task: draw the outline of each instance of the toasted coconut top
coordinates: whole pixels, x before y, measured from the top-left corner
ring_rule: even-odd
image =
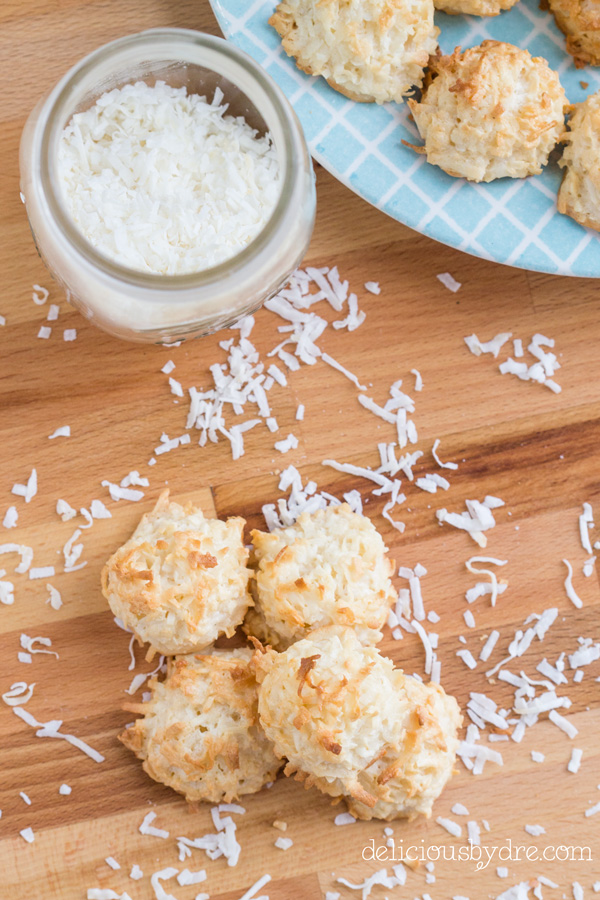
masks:
[[[563,129],[566,98],[557,74],[549,68],[545,59],[532,57],[527,51],[506,43],[488,40],[463,52],[458,48],[450,55],[433,58],[430,64],[434,77],[419,102],[408,101],[422,139],[428,162],[438,165],[449,174],[479,182],[504,177],[523,177],[541,172]]]
[[[267,628],[279,636],[282,647],[305,636],[313,629],[331,624],[340,624],[354,627],[364,643],[373,643],[381,638],[379,631],[385,623],[390,606],[398,598],[390,579],[394,567],[387,556],[383,540],[367,517],[352,512],[347,504],[303,514],[294,525],[268,534],[254,530],[252,536],[256,565],[256,602]]]
[[[273,779],[280,765],[258,722],[257,686],[250,662],[252,653],[248,648],[174,657],[170,660],[166,679],[152,678],[149,685],[152,696],[147,703],[128,707],[144,715],[120,735],[122,742],[144,761],[144,767],[150,776],[184,794],[188,800],[228,801],[246,793],[258,792],[265,782]]]
[[[205,518],[201,510],[169,501],[165,491],[152,512],[143,516],[132,537],[109,559],[102,573],[103,592],[115,614],[143,641],[148,641],[160,652],[170,654],[205,648],[222,633],[231,635],[252,603],[248,590],[249,571],[246,567],[248,553],[243,544],[243,529],[245,522],[242,518],[231,518],[226,521]]]
[[[331,85],[353,99],[380,103],[393,100],[399,102],[414,85],[420,86],[429,55],[435,51],[439,30],[434,25],[432,0],[281,0],[269,22],[280,33],[285,51],[296,59],[298,66],[309,73],[325,77]]]

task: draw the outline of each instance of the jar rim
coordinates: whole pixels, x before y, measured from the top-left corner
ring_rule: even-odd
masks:
[[[293,195],[298,167],[299,147],[307,152],[302,131],[288,100],[274,80],[247,54],[222,38],[189,29],[171,28],[157,28],[127,35],[103,45],[84,57],[63,76],[51,93],[46,104],[40,147],[40,175],[49,210],[61,232],[75,251],[97,270],[112,278],[138,288],[145,288],[160,293],[206,287],[233,277],[260,256],[277,232],[288,209],[289,198]],[[214,266],[183,274],[167,275],[136,270],[105,256],[88,241],[65,208],[57,189],[56,178],[52,177],[51,150],[64,126],[63,121],[77,84],[99,65],[112,58],[116,61],[133,47],[155,52],[146,62],[174,62],[167,50],[164,55],[155,53],[165,39],[180,42],[182,51],[208,49],[214,53],[229,56],[265,93],[281,126],[283,148],[277,147],[280,170],[280,189],[279,196],[268,220],[251,242],[239,252]],[[181,59],[222,75],[218,68],[204,63],[199,59],[187,59],[184,55]],[[253,106],[262,115],[246,88],[235,84]]]

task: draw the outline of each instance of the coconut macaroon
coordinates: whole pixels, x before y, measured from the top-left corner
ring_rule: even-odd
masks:
[[[390,579],[394,567],[386,554],[385,544],[369,519],[352,511],[346,503],[301,515],[293,526],[267,533],[256,530],[251,532],[256,568],[254,590],[256,609],[251,611],[245,626],[248,631],[275,647],[282,648],[305,636],[315,628],[331,624],[351,625],[364,643],[375,643],[382,638],[380,630],[386,621],[390,606],[398,597]]]
[[[555,18],[557,25],[566,36],[566,50],[573,56],[576,67],[581,68],[587,65],[600,66],[600,3],[596,0],[548,0],[549,6]]]
[[[352,812],[360,818],[380,818],[413,817],[420,813],[427,815],[451,774],[458,744],[457,732],[461,719],[457,703],[437,685],[423,685],[394,669],[392,661],[381,656],[376,648],[361,645],[353,629],[331,626],[317,630],[282,653],[271,650],[256,653],[254,660],[259,686],[259,717],[268,738],[273,742],[276,754],[289,760],[284,771],[334,797],[345,797]]]
[[[152,698],[145,704],[127,704],[126,709],[144,715],[119,735],[119,739],[143,761],[143,768],[153,779],[170,787],[184,795],[188,801],[230,802],[245,794],[255,793],[275,777],[281,765],[258,723],[257,686],[250,662],[252,651],[244,649],[225,651],[214,650],[210,655],[190,655],[171,658],[165,681],[155,677],[149,683]]]
[[[429,55],[435,52],[439,30],[433,23],[433,0],[294,0],[281,0],[269,22],[281,36],[284,51],[296,60],[297,66],[310,75],[323,76],[333,88],[355,101],[382,103],[388,101],[400,102],[413,86],[420,86]]]
[[[487,182],[504,177],[520,178],[540,173],[564,128],[565,94],[557,75],[542,58],[531,57],[527,51],[503,42],[487,41],[462,53],[459,47],[449,56],[441,56],[431,60],[432,79],[419,102],[411,100],[409,105],[420,134],[426,144],[418,151],[426,154],[428,162],[438,166],[451,175],[477,182]]]
[[[363,795],[355,793],[345,797],[350,812],[358,819],[380,819],[389,820],[401,817],[412,819],[419,815],[430,817],[433,805],[453,773],[457,749],[459,744],[457,733],[462,723],[462,717],[456,700],[435,683],[424,684],[396,669],[394,675],[395,687],[404,702],[403,726],[396,731],[396,739],[385,748],[385,752],[366,769],[361,772],[358,779]],[[317,779],[314,784],[326,793],[337,796],[336,790],[331,791],[329,783],[324,779]]]
[[[448,14],[453,15],[464,14],[485,17],[490,17],[499,15],[503,11],[512,8],[519,0],[434,0],[434,4],[435,8]]]
[[[205,518],[200,509],[171,502],[165,490],[151,513],[144,515],[132,536],[107,562],[102,573],[102,590],[114,614],[143,642],[149,642],[158,652],[169,655],[204,649],[220,635],[232,636],[252,602],[248,587],[250,572],[246,566],[248,554],[243,542],[244,518],[231,518],[226,521]]]
[[[570,216],[582,225],[600,231],[600,92],[589,97],[583,102],[574,106],[569,122],[569,131],[563,136],[566,146],[559,165],[565,169],[563,180],[559,190],[557,204],[559,212]]]

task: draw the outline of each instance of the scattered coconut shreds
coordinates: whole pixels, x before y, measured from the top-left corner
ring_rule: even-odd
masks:
[[[472,670],[477,667],[477,663],[472,654],[468,649],[461,649],[456,652],[456,655],[461,658],[467,667]]]
[[[63,426],[56,429],[52,434],[47,437],[51,440],[59,437],[67,437],[71,436],[71,431],[70,426],[66,425],[68,426]]]
[[[167,867],[152,874],[150,879],[156,900],[177,900],[172,895],[166,892],[161,883],[162,882],[173,878],[177,875],[179,870],[173,867]]]
[[[33,843],[35,839],[34,833],[31,827],[28,827],[20,831],[21,837],[28,843]]]
[[[583,603],[573,587],[572,582],[573,569],[571,563],[566,559],[561,560],[567,568],[568,572],[564,582],[565,589],[568,597],[576,608],[582,608]]]
[[[567,719],[561,715],[553,708],[549,713],[549,719],[572,740],[578,733],[578,729]]]
[[[108,480],[104,480],[100,483],[105,487],[108,487],[111,499],[115,501],[126,500],[136,502],[140,500],[144,497],[144,493],[141,491],[128,488],[112,483]]]
[[[91,502],[90,510],[91,514],[94,519],[105,519],[110,518],[113,516],[101,500],[95,499]]]
[[[439,281],[451,292],[456,293],[460,288],[462,286],[450,273],[446,272],[447,273],[441,273],[436,276]]]
[[[592,507],[590,503],[584,501],[583,506],[583,511],[579,518],[579,522],[580,538],[583,549],[590,555],[593,553],[589,533],[589,529],[594,527],[594,520]]]
[[[341,814],[336,815],[334,822],[335,826],[343,826],[353,824],[356,822],[356,818],[348,812],[340,813]]]
[[[226,859],[229,866],[237,865],[241,849],[236,837],[236,825],[230,815],[221,819],[220,812],[244,814],[246,809],[236,804],[221,804],[217,807],[212,807],[211,814],[217,832],[207,834],[199,838],[193,839],[182,837],[177,838],[177,842],[181,860],[185,859],[187,855],[191,852],[189,848],[195,848],[204,850],[208,857],[214,860],[222,856]]]
[[[44,567],[31,567],[28,574],[30,580],[43,579],[55,576],[55,568],[52,566],[46,566]]]
[[[379,886],[386,888],[391,888],[405,884],[405,880],[406,874],[403,866],[401,865],[393,867],[394,875],[388,875],[386,869],[379,870],[366,878],[362,883],[355,884],[344,878],[337,878],[337,882],[353,890],[362,892],[362,900],[368,900],[374,887]]]
[[[26,485],[15,483],[10,491],[16,495],[24,498],[26,503],[29,503],[37,493],[37,473],[34,467],[30,475]]]
[[[265,874],[252,885],[240,898],[240,900],[254,900],[259,892],[265,885],[271,881],[271,877],[269,874]]]
[[[161,368],[161,372],[168,375],[176,368],[175,363],[171,360],[170,360]]]
[[[23,632],[20,636],[20,645],[22,649],[31,654],[43,654],[54,655],[59,660],[59,654],[55,651],[51,649],[42,649],[44,647],[51,648],[52,642],[50,638],[36,636],[38,637],[30,637]],[[35,647],[35,644],[40,644],[42,648]]]
[[[455,837],[462,837],[462,827],[456,822],[450,819],[442,817],[437,817],[435,821],[450,834]]]
[[[0,327],[2,327],[6,325],[6,320],[5,316],[1,315],[0,316]]]
[[[122,868],[120,865],[114,858],[109,856],[105,858],[105,861],[110,868],[114,870],[118,870]]]
[[[64,329],[63,334],[63,341],[68,342],[75,341],[77,337],[77,329]]]
[[[466,500],[467,512],[461,513],[452,513],[443,508],[436,511],[436,516],[440,524],[446,523],[458,529],[465,530],[483,549],[487,544],[487,537],[482,533],[494,527],[496,523],[490,507],[486,502],[481,503],[475,500]]]
[[[165,839],[169,838],[169,832],[152,826],[151,823],[156,819],[157,815],[155,811],[150,811],[144,818],[139,827],[139,832],[143,835],[158,837]]]
[[[293,434],[289,434],[287,438],[274,444],[275,449],[284,454],[288,452],[292,449],[296,449],[298,446],[298,440]]]
[[[34,283],[33,287],[32,300],[37,305],[43,305],[47,300],[49,296],[49,291],[44,287]]]
[[[365,289],[370,293],[377,295],[381,294],[381,290],[378,282],[370,281],[364,284]]]
[[[474,355],[478,356],[482,354],[490,353],[496,358],[503,345],[512,337],[512,333],[500,333],[487,342],[481,342],[475,334],[464,338],[464,340],[468,348]]]
[[[17,526],[18,518],[18,512],[15,506],[10,506],[7,510],[3,520],[3,527],[10,529]]]
[[[68,521],[73,518],[77,515],[77,511],[70,506],[64,499],[58,499],[56,506],[56,512],[61,518],[63,522]]]
[[[47,317],[47,321],[55,321],[58,319],[60,310],[59,306],[55,304],[51,304],[49,307]]]
[[[282,837],[278,837],[274,843],[274,846],[280,849],[285,851],[289,849],[293,846],[293,841],[289,838]]]
[[[29,806],[31,805],[31,801],[28,795],[24,792],[19,792],[19,794],[22,800]]]
[[[476,575],[483,574],[488,575],[490,579],[491,606],[495,606],[498,593],[498,582],[496,574],[493,569],[480,568],[476,568],[474,564],[477,563],[490,564],[501,567],[507,564],[508,560],[501,560],[493,557],[475,556],[467,560],[465,564],[469,572]]]
[[[178,874],[177,879],[179,886],[186,886],[198,884],[204,882],[207,877],[206,870],[200,870],[193,872],[186,868]]]
[[[574,748],[572,751],[570,760],[568,764],[567,768],[570,773],[575,774],[579,771],[580,766],[583,755],[583,751],[578,748]]]
[[[44,326],[40,326],[37,336],[40,339],[48,340],[50,337],[53,329],[49,326],[42,325]]]
[[[468,816],[469,812],[467,808],[462,804],[457,802],[452,806],[451,811],[456,815]]]
[[[11,689],[2,695],[3,702],[12,707],[16,707],[27,703],[31,698],[35,686],[35,682],[29,685],[25,682],[16,682],[11,685]]]
[[[440,445],[440,440],[436,439],[432,448],[432,455],[437,465],[441,468],[456,470],[458,469],[458,464],[454,462],[442,462],[438,455],[437,451]]]
[[[178,397],[183,398],[184,394],[183,389],[179,381],[169,376],[168,382],[171,390],[171,393]]]
[[[87,889],[87,900],[131,900],[130,896],[126,891],[120,894],[111,889],[93,888]]]
[[[546,831],[544,827],[540,825],[529,825],[529,824],[524,827],[525,832],[533,836],[539,836],[546,833]]]
[[[599,802],[593,806],[588,808],[584,813],[585,817],[590,817],[595,815],[599,813],[600,811],[600,802]]]
[[[60,786],[59,790],[59,794],[65,796],[71,795],[72,789],[68,784],[64,783]]]
[[[105,757],[82,740],[72,735],[64,733],[59,730],[62,724],[62,720],[54,720],[44,723],[39,722],[26,710],[19,706],[13,708],[13,712],[21,718],[27,724],[37,729],[36,734],[37,737],[47,737],[61,739],[65,740],[73,746],[80,750],[96,762],[100,763],[104,761]]]

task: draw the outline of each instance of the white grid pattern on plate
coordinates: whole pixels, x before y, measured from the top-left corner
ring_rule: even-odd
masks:
[[[560,175],[553,161],[543,175],[521,180],[504,180],[488,184],[473,184],[449,177],[401,144],[402,138],[420,141],[405,105],[356,104],[330,89],[323,80],[305,75],[285,53],[275,32],[266,23],[276,4],[271,0],[211,0],[225,35],[255,58],[277,80],[300,116],[313,157],[350,188],[396,219],[433,238],[480,257],[529,269],[572,275],[600,276],[600,237],[556,212],[555,197]],[[538,9],[535,0],[524,0],[511,10],[490,20],[467,16],[450,17],[439,14],[441,48],[448,53],[458,44],[466,48],[489,38],[508,40],[549,58],[550,65],[558,71],[571,101],[576,102],[587,94],[579,85],[579,79],[588,81],[594,90],[600,88],[600,76],[593,70],[575,70],[551,15]],[[352,120],[360,106],[360,125]],[[316,130],[313,126],[313,118],[323,118]],[[377,183],[384,185],[380,191],[373,185]]]

